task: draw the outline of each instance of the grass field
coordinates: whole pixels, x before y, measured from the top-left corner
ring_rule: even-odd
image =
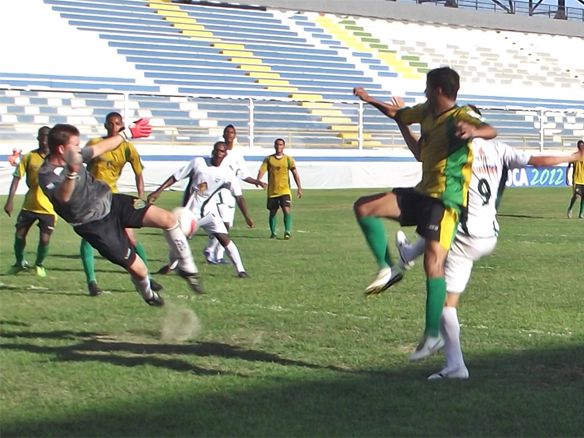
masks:
[[[478,263],[460,308],[463,346],[471,375],[468,381],[427,382],[426,376],[442,368],[441,354],[412,365],[407,359],[422,333],[425,295],[422,267],[416,266],[399,285],[378,297],[366,298],[361,293],[377,270],[351,212],[354,199],[370,190],[306,191],[304,199],[295,202],[294,236],[290,241],[268,239],[264,193],[253,191],[245,194],[258,227],[246,230],[240,215],[232,234],[252,278],[237,279],[231,267],[204,265],[201,254],[206,237],[196,236],[191,243],[208,294],[194,297],[176,275],[156,277],[165,287],[166,308],[151,308],[143,303],[124,272],[98,257],[96,264],[99,284],[110,292],[94,299],[87,296],[78,252],[79,238],[60,220],[46,262],[48,277],[42,280],[30,273],[1,277],[0,432],[2,436],[450,436],[582,436],[584,432],[584,220],[564,219],[569,189],[513,189],[506,193],[501,212],[502,233],[496,253]],[[162,342],[160,335],[165,319],[178,315],[183,308],[197,313],[203,328],[195,339],[184,342]],[[148,252],[152,269],[157,269],[166,259],[165,241],[158,231],[142,230],[138,233]],[[2,214],[0,266],[3,273],[12,265],[13,220]],[[38,236],[36,226],[29,235],[26,258],[33,263]],[[172,207],[180,197],[176,194],[163,196],[161,205]],[[388,223],[392,237],[397,225]]]

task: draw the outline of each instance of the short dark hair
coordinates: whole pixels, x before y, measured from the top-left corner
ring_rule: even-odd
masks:
[[[55,153],[58,146],[68,144],[70,137],[75,136],[79,136],[80,134],[79,130],[75,126],[68,124],[57,124],[49,131],[48,142],[50,153]]]
[[[111,112],[106,115],[105,120],[106,124],[108,122],[110,118],[115,117],[119,117],[123,119],[122,115],[120,113],[116,112]]]
[[[278,141],[282,141],[284,144],[284,145],[286,144],[285,140],[281,138],[277,138],[274,142],[274,144],[275,146]]]
[[[432,88],[441,88],[443,94],[452,99],[456,99],[460,86],[460,77],[456,71],[448,67],[441,67],[427,72],[427,84]]]
[[[577,147],[579,148],[584,147],[584,140],[579,140],[577,143]]]
[[[37,137],[40,137],[43,131],[50,131],[51,128],[47,126],[43,126],[39,128],[37,132]]]
[[[226,134],[224,133],[228,130],[226,129],[232,128],[235,132],[236,130],[236,129],[233,124],[228,124],[228,125],[224,127],[223,133]]]

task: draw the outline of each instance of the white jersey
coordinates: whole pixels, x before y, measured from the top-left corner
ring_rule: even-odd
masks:
[[[224,168],[231,172],[242,181],[250,176],[245,160],[243,156],[238,148],[234,148],[227,151],[227,154],[219,167]]]
[[[235,198],[242,195],[241,187],[238,180],[228,171],[224,168],[210,165],[210,159],[205,159],[201,157],[197,157],[185,166],[174,173],[174,178],[178,181],[190,177],[192,182],[190,188],[190,192],[185,206],[191,210],[195,215],[199,219],[212,211],[216,211],[216,201],[213,197],[222,189],[226,187]]]
[[[506,144],[496,140],[487,140],[477,138],[472,141],[474,159],[472,167],[473,172],[469,188],[468,209],[468,216],[466,222],[459,225],[459,231],[474,237],[483,238],[498,236],[499,226],[496,216],[497,212],[496,207],[497,196],[504,172],[509,169],[520,168],[527,165],[531,155],[515,150]]]

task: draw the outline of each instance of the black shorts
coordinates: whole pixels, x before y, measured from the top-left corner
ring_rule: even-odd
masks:
[[[271,211],[276,210],[280,207],[282,208],[287,207],[291,207],[291,196],[289,195],[283,195],[281,196],[268,198],[266,208]]]
[[[74,227],[75,232],[86,240],[104,257],[110,261],[125,268],[129,266],[135,261],[136,255],[135,250],[126,233],[124,228],[141,228],[143,224],[143,219],[150,205],[140,198],[117,193],[112,195],[112,203],[110,213],[102,219]]]
[[[401,211],[400,222],[401,226],[417,226],[416,230],[418,234],[429,240],[440,242],[441,246],[447,250],[449,249],[456,232],[459,219],[459,214],[458,210],[444,206],[441,200],[424,195],[417,192],[412,188],[397,188],[392,191],[397,196],[397,201]]]
[[[45,214],[37,213],[22,209],[19,214],[15,226],[17,230],[24,228],[29,229],[33,225],[35,221],[38,221],[38,226],[41,232],[47,234],[51,234],[54,230],[56,222],[56,216],[51,214]]]
[[[584,184],[575,184],[573,188],[574,194],[576,194],[582,197],[584,197]]]

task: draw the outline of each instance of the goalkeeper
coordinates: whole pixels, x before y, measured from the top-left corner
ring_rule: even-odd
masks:
[[[133,126],[122,131],[117,135],[106,139],[91,146],[80,149],[80,133],[76,127],[66,124],[57,124],[49,132],[49,154],[39,171],[39,185],[52,203],[57,214],[74,227],[75,232],[90,243],[104,257],[114,263],[123,267],[130,275],[136,289],[148,305],[161,306],[165,303],[161,296],[151,289],[147,268],[143,260],[139,257],[125,232],[125,228],[153,227],[163,229],[171,252],[179,261],[178,273],[186,280],[193,291],[199,292],[198,272],[187,241],[178,224],[178,220],[173,213],[147,203],[139,198],[123,194],[113,193],[107,184],[92,177],[84,167],[83,163],[114,149],[124,141],[134,138],[147,137],[151,132],[151,127],[146,119],[140,119]]]

